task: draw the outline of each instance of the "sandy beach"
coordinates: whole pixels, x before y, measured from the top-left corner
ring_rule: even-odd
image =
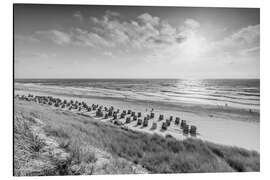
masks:
[[[139,131],[150,133],[155,133],[163,135],[169,134],[180,140],[186,137],[182,134],[182,130],[173,124],[166,132],[160,131],[160,128],[162,123],[157,120],[159,115],[164,113],[165,119],[171,116],[186,120],[188,124],[197,126],[199,134],[198,137],[204,140],[225,145],[241,147],[246,149],[260,151],[259,139],[260,133],[260,116],[259,112],[255,110],[251,113],[246,109],[239,109],[231,107],[222,107],[195,103],[179,102],[163,102],[144,99],[146,100],[120,96],[104,96],[102,90],[100,94],[82,89],[62,88],[54,86],[43,86],[28,84],[28,85],[16,83],[14,87],[15,91],[15,94],[24,94],[43,95],[57,97],[62,99],[83,101],[89,104],[97,104],[105,106],[113,106],[121,111],[130,109],[137,112],[142,112],[142,115],[149,114],[151,109],[153,108],[155,113],[155,118],[149,121],[149,126],[145,128],[137,127],[135,122],[129,123],[126,127]],[[153,122],[157,122],[158,128],[155,130],[151,130],[151,126]]]

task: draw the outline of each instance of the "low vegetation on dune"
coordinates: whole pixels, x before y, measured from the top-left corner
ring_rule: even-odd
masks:
[[[60,148],[70,154],[69,160],[57,166],[58,170],[54,171],[60,174],[111,174],[144,173],[172,173],[225,172],[260,171],[260,155],[256,152],[234,147],[223,146],[195,139],[187,139],[183,141],[179,141],[169,136],[163,137],[156,134],[152,135],[138,132],[130,130],[122,129],[116,126],[70,112],[53,109],[44,105],[39,105],[29,102],[18,102],[15,103],[15,112],[19,112],[25,117],[30,117],[34,115],[43,121],[45,125],[43,129],[47,136],[54,139],[58,142]],[[32,141],[24,141],[24,134],[29,131],[16,127],[18,122],[15,113],[15,126],[14,132],[15,144],[15,150],[14,159],[16,175],[25,175],[21,173],[25,163],[21,158],[25,156],[29,159],[33,158],[34,150],[30,151],[26,148],[21,149],[20,142],[31,145]]]
[[[55,174],[50,171],[53,169],[51,163],[49,163],[50,160],[41,155],[41,150],[45,145],[45,143],[34,134],[31,129],[31,126],[33,123],[31,118],[25,118],[20,115],[21,114],[15,113],[14,126],[14,163],[14,175],[17,176],[40,175],[45,174]]]

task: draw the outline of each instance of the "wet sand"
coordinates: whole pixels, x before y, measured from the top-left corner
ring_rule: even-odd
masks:
[[[247,149],[259,151],[260,149],[259,145],[260,125],[259,119],[260,119],[259,111],[250,113],[247,109],[239,109],[228,107],[222,107],[207,105],[203,105],[186,103],[164,102],[137,99],[132,99],[120,97],[104,97],[101,95],[92,95],[84,91],[75,91],[71,89],[54,87],[36,86],[27,85],[27,86],[15,84],[15,94],[24,94],[26,95],[30,93],[34,95],[49,95],[63,99],[71,99],[80,101],[84,101],[89,104],[97,104],[107,106],[113,106],[122,110],[126,110],[130,109],[137,112],[142,112],[142,114],[149,114],[151,109],[153,108],[155,113],[155,118],[149,121],[149,126],[145,128],[137,127],[134,121],[127,125],[129,128],[150,133],[170,134],[179,139],[185,138],[182,133],[181,129],[173,124],[166,132],[159,131],[161,124],[157,120],[159,114],[164,114],[166,120],[171,115],[175,117],[179,117],[186,120],[188,124],[197,126],[199,134],[202,139],[220,144],[242,147]],[[154,121],[158,122],[158,128],[155,130],[151,130],[151,126]]]

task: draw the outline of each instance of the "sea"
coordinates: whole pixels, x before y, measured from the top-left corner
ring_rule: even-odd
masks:
[[[87,92],[101,96],[121,97],[126,98],[159,101],[182,102],[204,104],[242,108],[255,109],[260,110],[260,79],[15,79],[15,83],[33,85],[53,87],[60,87],[62,88],[83,90]]]

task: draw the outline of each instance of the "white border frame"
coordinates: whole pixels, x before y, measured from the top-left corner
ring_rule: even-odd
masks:
[[[270,84],[268,78],[270,77],[269,70],[270,66],[269,45],[269,34],[270,30],[269,26],[270,8],[268,1],[248,0],[239,0],[235,1],[223,0],[169,0],[142,0],[71,0],[37,0],[33,1],[27,0],[14,0],[13,2],[8,0],[1,0],[1,26],[0,30],[2,36],[1,40],[1,73],[0,77],[1,87],[1,98],[5,102],[0,103],[1,115],[1,127],[0,131],[1,143],[1,167],[0,167],[2,179],[18,179],[12,176],[12,144],[12,112],[12,100],[13,62],[13,46],[12,42],[13,36],[13,3],[35,3],[58,4],[96,4],[103,5],[107,4],[112,5],[147,5],[170,6],[188,6],[211,7],[255,7],[260,8],[261,26],[261,56],[260,60],[261,90],[261,145],[260,149],[261,159],[261,172],[257,173],[215,173],[193,174],[182,174],[138,175],[109,175],[85,176],[39,177],[43,179],[74,179],[90,179],[88,178],[96,179],[125,180],[129,177],[129,180],[153,178],[157,180],[161,179],[170,178],[170,180],[175,180],[181,178],[187,178],[190,180],[198,180],[199,178],[211,180],[246,179],[244,180],[265,179],[270,179],[268,159],[270,160],[269,156],[270,152],[268,136],[268,132],[270,127],[270,119],[267,111],[270,106],[269,102],[270,98]],[[20,177],[20,179],[27,179],[30,177]],[[37,179],[37,177],[32,177],[32,179]]]

